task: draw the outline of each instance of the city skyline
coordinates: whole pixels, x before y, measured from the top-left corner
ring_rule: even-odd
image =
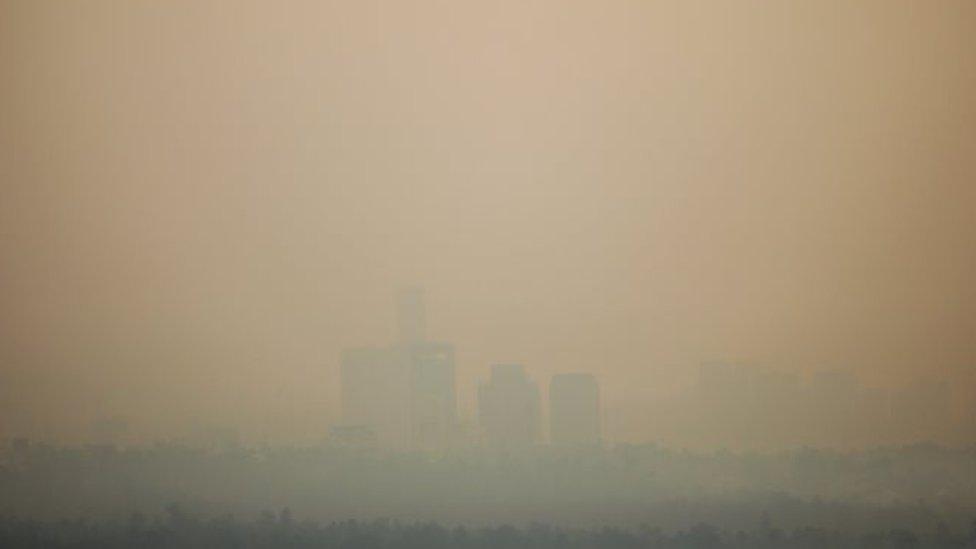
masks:
[[[543,392],[525,364],[494,361],[489,364],[490,375],[469,386],[455,384],[455,347],[449,343],[429,340],[425,291],[421,286],[406,286],[395,292],[397,336],[390,345],[345,349],[342,354],[342,423],[333,423],[333,439],[351,442],[351,433],[382,448],[437,451],[470,445],[509,450],[529,448],[543,443],[558,446],[596,446],[628,441],[606,433],[604,407],[597,378],[590,372],[557,372],[551,375]],[[943,379],[918,380],[904,387],[885,389],[863,384],[852,371],[836,369],[817,370],[806,376],[729,361],[701,363],[696,381],[673,401],[657,408],[666,419],[656,421],[649,437],[634,442],[656,441],[675,446],[774,449],[806,446],[851,447],[922,441],[965,441],[959,437],[957,411],[953,405],[953,390]],[[458,408],[459,395],[476,395],[474,413],[462,413]],[[432,439],[420,436],[421,423],[438,434]],[[439,403],[429,412],[417,412],[432,402]],[[702,426],[719,434],[701,435]],[[431,385],[429,379],[443,380]]]
[[[284,6],[244,0],[232,17],[214,4],[159,7],[107,0],[79,3],[9,0],[0,19],[0,62],[10,76],[0,96],[4,200],[0,200],[0,434],[68,442],[87,441],[98,418],[125,417],[131,437],[146,441],[235,426],[246,441],[311,441],[340,416],[340,349],[394,341],[396,324],[388,299],[390,288],[416,281],[428,288],[429,330],[455,345],[457,387],[471,387],[498,360],[525,364],[544,394],[554,373],[587,370],[599,378],[607,433],[617,440],[647,440],[677,429],[658,421],[695,386],[701,362],[740,362],[808,378],[819,370],[855,371],[862,384],[890,392],[940,378],[951,388],[957,440],[976,437],[976,253],[971,243],[976,170],[976,93],[971,0],[948,0],[923,8],[908,0],[748,1],[747,5],[714,7],[674,0],[568,4],[546,0],[510,10],[488,2],[465,5],[290,1]],[[460,391],[458,409],[470,421],[477,411],[474,391]]]
[[[944,549],[976,546],[976,0],[408,0],[0,0],[0,547],[456,549]]]
[[[453,344],[428,340],[424,290],[420,285],[400,288],[395,295],[397,340],[387,346],[344,349],[341,357],[342,421],[330,428],[330,439],[337,444],[403,450],[440,452],[451,448],[475,445],[504,450],[523,450],[545,442],[547,431],[543,429],[543,409],[538,386],[528,378],[524,367],[519,364],[492,364],[490,380],[477,382],[477,410],[472,433],[465,430],[470,426],[459,420]],[[594,399],[592,409],[573,409],[572,393],[550,401],[557,406],[549,416],[557,423],[571,419],[583,422],[588,431],[580,437],[564,436],[562,432],[573,430],[564,427],[550,442],[565,445],[599,445],[601,415]],[[553,379],[584,375],[597,391],[595,378],[589,374],[557,374]],[[563,419],[560,414],[572,416]]]

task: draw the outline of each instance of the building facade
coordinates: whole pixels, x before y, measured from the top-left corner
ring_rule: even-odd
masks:
[[[517,449],[529,447],[540,442],[540,396],[537,384],[528,378],[522,365],[512,364],[498,364],[492,366],[490,380],[486,383],[478,384],[478,418],[484,441],[489,446],[502,449]]]
[[[455,348],[447,343],[427,341],[425,311],[422,289],[410,288],[397,294],[398,342],[390,346],[350,349],[343,352],[341,359],[342,427],[364,429],[374,432],[377,446],[396,449],[437,450],[449,445],[457,420],[457,403],[455,381]]]

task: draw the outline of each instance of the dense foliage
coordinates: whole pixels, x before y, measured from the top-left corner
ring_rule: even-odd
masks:
[[[255,520],[241,521],[228,517],[205,520],[187,514],[174,505],[167,508],[165,516],[151,519],[137,513],[125,521],[70,521],[42,522],[0,518],[0,546],[14,548],[42,547],[47,548],[243,548],[439,549],[576,548],[582,549],[647,548],[924,548],[976,548],[976,521],[969,532],[953,532],[943,525],[932,532],[919,533],[904,529],[860,534],[846,533],[811,527],[786,531],[764,524],[749,531],[725,531],[706,524],[699,524],[672,534],[649,528],[623,529],[609,527],[594,529],[567,529],[535,524],[520,528],[507,525],[477,528],[447,527],[434,523],[403,523],[386,520],[366,522],[348,521],[325,524],[295,520],[287,508],[277,514],[266,512]]]
[[[497,454],[473,447],[439,455],[385,453],[369,449],[327,446],[295,448],[193,447],[171,443],[144,447],[70,447],[17,443],[0,449],[0,517],[0,547],[445,547],[966,547],[973,544],[972,521],[976,514],[976,453],[975,449],[918,445],[849,452],[807,449],[766,454],[726,452],[691,453],[646,445],[569,451],[543,447],[521,454]]]

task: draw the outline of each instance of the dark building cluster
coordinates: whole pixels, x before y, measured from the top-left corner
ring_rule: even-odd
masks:
[[[502,450],[515,450],[540,444],[544,441],[542,399],[538,385],[520,364],[496,364],[491,366],[490,378],[477,387],[477,426],[473,433],[462,428],[458,415],[454,346],[450,343],[428,340],[424,294],[420,287],[402,289],[397,296],[398,341],[387,346],[346,349],[341,358],[342,423],[331,428],[331,440],[342,445],[365,445],[401,450],[437,451],[469,441]],[[552,378],[549,391],[549,441],[557,446],[598,446],[601,440],[599,389],[596,377],[586,373],[559,374]]]

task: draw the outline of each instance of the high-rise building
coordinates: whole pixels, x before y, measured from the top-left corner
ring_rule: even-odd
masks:
[[[410,372],[410,404],[411,436],[412,444],[416,449],[435,450],[446,447],[451,441],[457,422],[457,405],[455,385],[455,354],[453,345],[444,343],[424,342],[402,347],[407,356]]]
[[[601,431],[600,426],[599,391],[597,380],[593,375],[585,373],[558,374],[551,379],[549,391],[550,415],[550,441],[555,446],[594,446],[600,444]]]
[[[451,344],[426,341],[425,312],[422,289],[410,288],[397,294],[398,343],[385,347],[373,347],[347,350],[343,353],[341,370],[342,386],[343,426],[361,428],[375,433],[376,445],[392,448],[436,450],[448,444],[457,421],[454,348]]]
[[[540,399],[538,385],[526,376],[523,366],[515,364],[498,364],[492,366],[490,380],[478,386],[478,411],[479,423],[486,442],[493,447],[507,449],[525,448],[539,442],[540,434]]]

